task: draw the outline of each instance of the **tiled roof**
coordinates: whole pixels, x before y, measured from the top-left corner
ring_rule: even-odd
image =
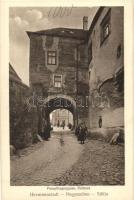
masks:
[[[35,32],[30,32],[28,31],[27,33],[30,38],[30,36],[31,34],[44,35],[54,36],[65,37],[73,38],[83,40],[87,39],[88,33],[88,31],[87,30],[79,29],[63,28],[55,28],[51,29],[43,30]]]

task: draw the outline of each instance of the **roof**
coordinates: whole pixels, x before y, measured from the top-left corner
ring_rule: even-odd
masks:
[[[27,33],[30,39],[31,34],[32,35],[45,35],[52,36],[65,37],[77,39],[82,40],[87,40],[91,34],[95,25],[98,20],[98,19],[100,16],[104,8],[105,7],[99,7],[94,17],[90,26],[89,30],[78,29],[68,28],[61,27],[57,28],[42,30],[33,32],[27,31]]]
[[[52,36],[65,37],[77,39],[84,40],[86,40],[88,36],[88,30],[79,29],[65,28],[52,28],[54,29],[40,30],[42,31],[31,32],[27,31],[27,33],[29,37],[34,34],[37,35],[45,35]]]
[[[9,79],[12,81],[16,82],[21,85],[25,87],[29,87],[23,83],[21,79],[16,72],[10,63],[9,64]]]
[[[22,82],[22,81],[14,69],[10,63],[9,64],[9,75],[10,79],[11,79],[17,82]]]
[[[104,8],[105,7],[100,7],[97,11],[94,17],[90,26],[88,34],[88,38],[89,38],[93,30],[96,23],[97,23],[98,19],[100,16]]]
[[[82,40],[88,40],[94,28],[94,27],[96,24],[102,12],[105,7],[101,6],[102,7],[99,7],[95,15],[89,28],[89,30],[78,29],[66,28],[62,27],[50,29],[42,30],[33,32],[27,31],[27,33],[30,39],[31,34],[32,35],[46,35],[51,36],[66,37]]]

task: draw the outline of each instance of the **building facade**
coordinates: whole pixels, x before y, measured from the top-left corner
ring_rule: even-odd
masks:
[[[123,88],[124,82],[124,51],[123,36],[124,38],[123,31],[123,22],[124,24],[123,18],[124,14],[123,13],[123,7],[106,7],[102,8],[101,6],[97,12],[89,30],[88,50],[89,64],[89,80],[90,94],[89,98],[90,102],[89,111],[89,127],[93,128],[94,127],[98,127],[99,116],[102,116],[103,127],[124,126],[124,86]]]
[[[51,112],[56,109],[62,108],[67,109],[73,113],[75,125],[82,121],[86,122],[88,128],[97,128],[100,115],[102,118],[102,123],[103,127],[124,126],[124,59],[123,32],[124,28],[123,23],[123,7],[99,7],[89,28],[88,27],[88,16],[83,16],[83,29],[56,28],[52,29],[34,32],[27,32],[30,39],[30,84],[37,98],[36,104],[42,107],[40,103],[45,102],[41,111],[45,116],[48,119]]]
[[[22,81],[10,63],[9,66],[9,96],[10,120],[10,145],[12,145],[17,149],[23,148],[30,145],[32,143],[33,143],[37,141],[37,137],[38,129],[37,131],[38,124],[37,109],[35,108],[31,109],[30,111],[28,107],[27,108],[26,100],[30,95],[30,88],[22,82]],[[34,125],[33,123],[34,120]]]
[[[24,93],[25,95],[28,90],[29,89],[28,86],[25,85],[20,78],[10,63],[9,65],[9,85],[10,97],[19,101],[22,101],[23,99]]]
[[[87,45],[86,40],[87,42],[88,31],[83,29],[73,29],[61,28],[53,29],[35,32],[27,32],[30,39],[30,84],[37,97],[41,97],[46,102],[47,106],[42,108],[45,116],[48,118],[48,115],[54,110],[59,108],[63,108],[67,109],[72,112],[76,123],[78,123],[78,120],[83,120],[88,118],[88,109],[86,101],[86,95],[87,97],[89,92],[88,75],[88,64]]]

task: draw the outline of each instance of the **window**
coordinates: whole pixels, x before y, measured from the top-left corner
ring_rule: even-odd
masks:
[[[91,42],[88,49],[88,62],[90,65],[90,63],[92,59],[92,42]]]
[[[56,51],[48,51],[47,54],[47,64],[50,65],[56,65]]]
[[[111,32],[111,26],[110,22],[111,16],[111,11],[110,9],[103,20],[102,19],[101,26],[101,38],[100,43],[101,45],[110,34]]]
[[[62,75],[54,75],[54,87],[61,88],[62,84]]]

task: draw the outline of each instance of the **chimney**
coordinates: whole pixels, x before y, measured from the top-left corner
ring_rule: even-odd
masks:
[[[83,18],[83,30],[88,30],[88,18],[89,17],[85,16]]]

